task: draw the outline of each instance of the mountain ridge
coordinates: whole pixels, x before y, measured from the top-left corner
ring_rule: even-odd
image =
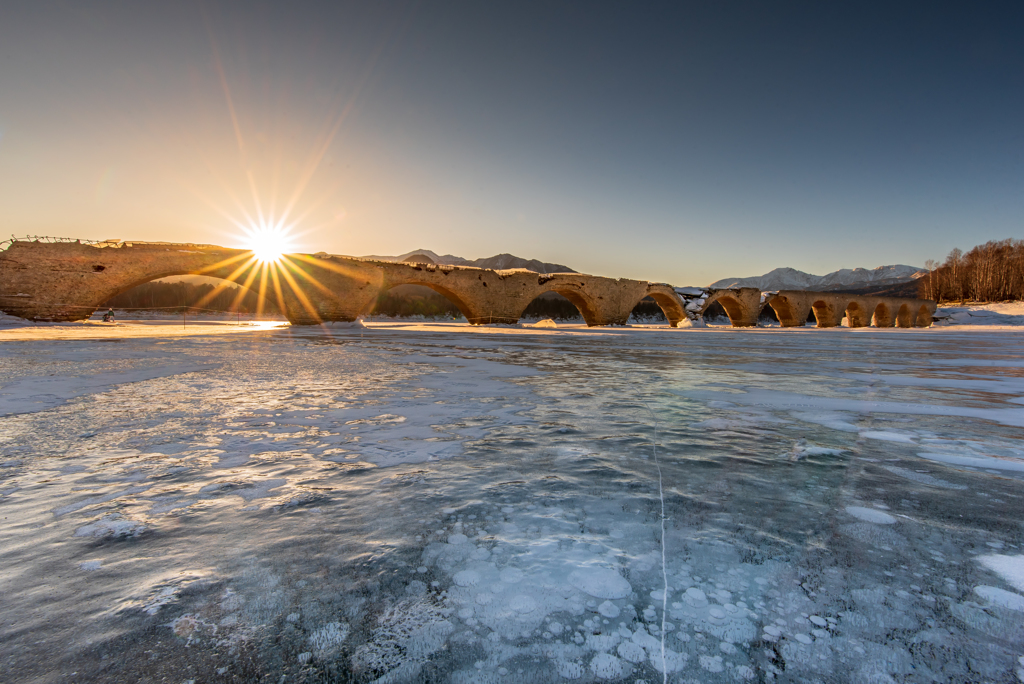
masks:
[[[713,289],[726,289],[744,287],[756,287],[764,291],[786,290],[834,291],[878,287],[887,287],[912,282],[929,273],[926,269],[899,264],[868,268],[841,269],[821,276],[814,275],[788,267],[777,268],[763,275],[743,278],[725,278],[708,285]]]
[[[578,272],[564,265],[546,262],[534,259],[527,259],[510,254],[504,253],[488,257],[471,260],[453,255],[439,255],[430,250],[418,249],[396,256],[369,255],[358,257],[362,259],[393,262],[416,261],[420,263],[430,263],[447,265],[468,266],[498,270],[511,269],[524,269],[540,273],[574,273]]]

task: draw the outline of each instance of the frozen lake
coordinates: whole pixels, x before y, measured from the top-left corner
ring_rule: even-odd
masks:
[[[1024,672],[1024,341],[1018,333],[944,330],[517,329],[387,324],[325,332],[281,327],[178,331],[153,325],[100,330],[91,340],[65,326],[4,335],[0,353],[0,667],[5,681],[530,682],[1012,682]]]

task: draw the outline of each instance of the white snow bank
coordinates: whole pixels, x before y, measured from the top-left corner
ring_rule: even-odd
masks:
[[[977,557],[976,560],[984,566],[998,575],[1008,583],[1020,591],[1024,591],[1024,555],[1011,556],[996,554],[992,554]]]

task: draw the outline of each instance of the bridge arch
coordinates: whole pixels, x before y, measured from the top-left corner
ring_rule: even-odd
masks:
[[[922,304],[919,308],[915,322],[915,327],[928,327],[932,325],[933,321],[933,313],[927,304]]]
[[[900,304],[900,306],[896,315],[896,326],[902,328],[908,328],[913,327],[913,315],[911,310],[907,303]]]
[[[517,320],[522,317],[528,306],[543,295],[549,292],[553,292],[563,297],[575,306],[588,326],[593,326],[601,324],[598,312],[598,304],[587,294],[577,289],[559,286],[547,287],[538,287],[534,295],[522,308],[517,316]]]
[[[846,307],[846,316],[849,328],[854,328],[865,327],[869,326],[871,322],[870,315],[862,304],[856,300],[851,300]]]
[[[406,282],[388,284],[380,288],[374,298],[365,304],[364,308],[359,315],[367,315],[371,313],[385,295],[397,287],[411,286],[425,287],[442,296],[457,308],[460,313],[470,322],[474,322],[481,317],[464,299],[451,289],[438,283],[422,280],[411,279]]]
[[[893,316],[890,307],[884,302],[880,302],[875,308],[873,314],[873,322],[875,326],[880,328],[887,327],[893,327]]]
[[[819,328],[825,328],[838,327],[841,322],[841,317],[844,312],[836,307],[833,303],[823,298],[813,301],[811,307]]]
[[[733,327],[752,327],[756,326],[761,304],[761,291],[757,288],[739,288],[726,290],[718,290],[707,299],[701,313],[707,312],[713,304],[718,303],[725,311]]]
[[[130,293],[136,289],[163,279],[178,276],[198,276],[218,281],[211,291],[207,293],[194,302],[182,303],[183,308],[205,309],[217,296],[231,288],[237,288],[239,292],[235,295],[232,305],[234,310],[242,303],[248,292],[256,298],[257,314],[262,313],[266,302],[271,302],[273,310],[284,312],[283,304],[279,301],[272,287],[267,287],[261,292],[260,284],[264,282],[257,278],[233,280],[222,274],[214,274],[177,270],[161,273],[134,281],[118,287],[113,292],[96,303],[89,316],[112,300]],[[162,307],[143,307],[129,307],[141,309]],[[96,298],[104,296],[100,294]]]
[[[656,303],[663,313],[671,327],[678,327],[679,323],[687,319],[686,312],[681,299],[669,286],[651,286],[646,294],[634,303],[633,308],[646,298],[649,297]]]

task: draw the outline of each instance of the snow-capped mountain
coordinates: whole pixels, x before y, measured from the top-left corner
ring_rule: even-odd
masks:
[[[764,291],[783,290],[798,290],[831,291],[887,286],[910,282],[927,274],[927,270],[906,265],[890,265],[871,269],[858,268],[854,269],[843,269],[821,276],[812,275],[792,268],[777,268],[762,276],[742,278],[728,278],[717,281],[708,287],[715,289],[749,287],[756,287]]]
[[[478,267],[498,270],[503,269],[525,269],[541,273],[575,273],[576,271],[566,266],[558,264],[543,262],[533,259],[526,259],[509,254],[501,254],[486,258],[471,260],[452,255],[439,255],[430,250],[419,249],[397,256],[368,255],[359,258],[370,260],[399,262],[408,261],[413,261],[421,263],[429,263]]]

